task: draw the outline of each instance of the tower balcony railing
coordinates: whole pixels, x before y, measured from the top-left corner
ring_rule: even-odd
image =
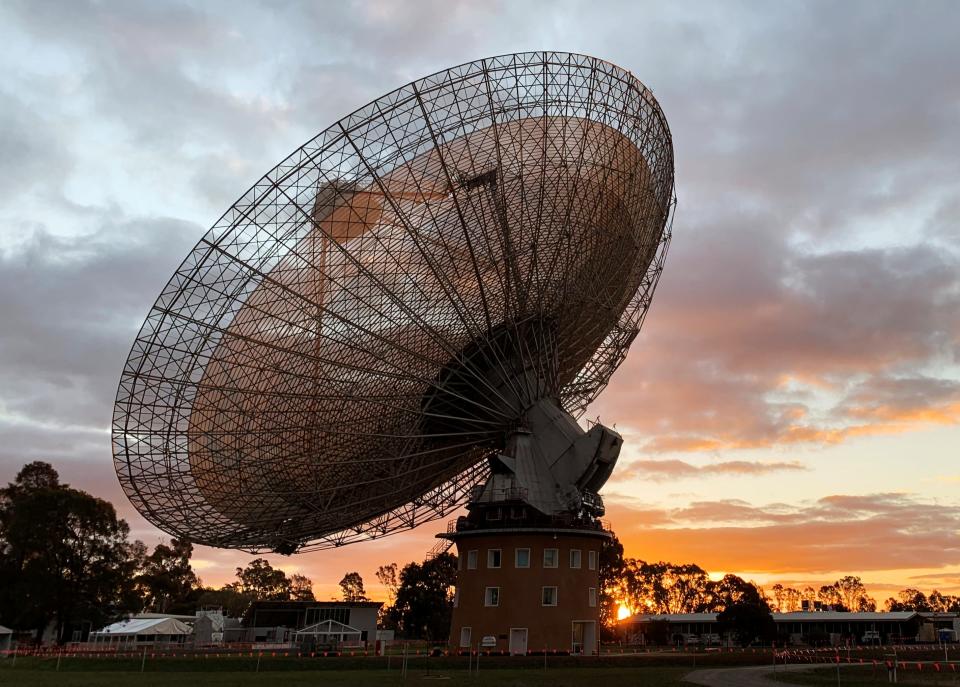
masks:
[[[588,530],[607,532],[612,532],[612,528],[608,522],[593,517],[568,514],[556,515],[546,515],[538,513],[534,513],[521,518],[504,517],[494,520],[479,519],[466,516],[462,516],[448,522],[446,529],[447,534],[488,529],[504,529],[537,528]]]

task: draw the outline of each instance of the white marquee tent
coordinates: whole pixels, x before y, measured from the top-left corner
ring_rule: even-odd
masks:
[[[182,643],[192,632],[192,628],[179,620],[172,618],[131,618],[110,625],[98,631],[91,633],[91,641],[100,644],[120,645],[137,644]]]

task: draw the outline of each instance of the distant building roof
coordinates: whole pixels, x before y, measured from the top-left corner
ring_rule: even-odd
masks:
[[[679,614],[637,614],[625,620],[627,622],[688,622],[716,622],[718,613],[681,613]]]
[[[892,612],[854,612],[832,611],[800,611],[784,613],[773,613],[774,621],[791,621],[808,622],[817,620],[835,622],[906,622],[918,615],[916,611]]]
[[[150,612],[143,612],[132,617],[135,619],[155,619],[172,618],[183,621],[194,621],[197,617],[196,615],[180,614],[173,614]]]
[[[907,622],[920,614],[914,611],[896,612],[879,612],[800,611],[785,613],[772,613],[774,622]],[[662,621],[673,623],[709,623],[716,622],[718,613],[682,613],[680,614],[639,614],[629,617],[623,622],[632,623],[640,623]]]
[[[184,635],[192,633],[192,629],[181,621],[173,618],[131,618],[110,625],[91,634],[95,636],[128,636],[151,635]]]

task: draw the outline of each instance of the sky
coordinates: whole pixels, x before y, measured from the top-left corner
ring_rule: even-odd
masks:
[[[670,124],[675,145],[678,206],[666,269],[644,328],[609,387],[587,414],[617,428],[626,439],[618,470],[603,491],[610,523],[633,558],[698,563],[713,575],[734,572],[763,584],[826,584],[845,574],[858,574],[880,601],[906,585],[960,594],[960,71],[960,4],[952,2],[466,2],[56,2],[7,0],[0,4],[0,484],[30,460],[49,460],[67,482],[113,502],[136,536],[153,545],[163,535],[138,516],[122,494],[112,467],[109,427],[117,382],[134,336],[163,285],[198,239],[256,179],[297,147],[347,113],[413,79],[472,59],[543,48],[596,55],[631,71],[655,93]],[[267,557],[277,566],[312,577],[319,598],[333,598],[344,572],[358,570],[375,598],[383,598],[372,574],[379,564],[422,560],[442,522],[381,540],[327,552]],[[193,564],[206,584],[223,584],[252,555],[198,546]]]

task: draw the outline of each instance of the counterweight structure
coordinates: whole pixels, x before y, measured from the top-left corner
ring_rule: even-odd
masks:
[[[582,508],[601,513],[595,494],[615,462],[618,445],[596,464],[596,448],[574,421],[605,386],[641,327],[662,268],[673,204],[673,151],[668,125],[652,93],[627,71],[593,57],[538,51],[483,59],[425,77],[381,97],[327,128],[270,171],[232,206],[189,254],[163,290],[135,340],[121,377],[113,420],[114,461],[120,482],[136,509],[162,530],[206,545],[287,553],[371,539],[443,516],[486,487],[492,470],[539,494],[541,510]],[[579,442],[577,474],[557,469],[559,458]],[[512,464],[518,443],[536,460]],[[549,429],[527,440],[535,423]]]

